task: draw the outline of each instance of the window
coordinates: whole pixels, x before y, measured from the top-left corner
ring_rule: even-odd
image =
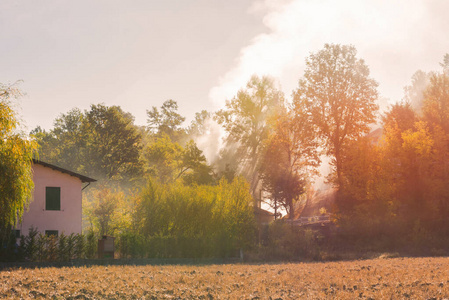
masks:
[[[60,210],[60,187],[46,187],[46,210]]]
[[[21,233],[20,230],[16,230],[18,229],[14,230],[14,234],[16,238],[20,238]]]
[[[57,238],[58,234],[58,230],[46,230],[45,233],[46,236],[56,236]]]

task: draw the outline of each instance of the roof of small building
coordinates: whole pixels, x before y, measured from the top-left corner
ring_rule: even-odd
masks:
[[[33,159],[33,163],[36,164],[43,165],[41,166],[47,167],[60,172],[65,173],[74,177],[76,177],[80,179],[83,183],[88,182],[96,182],[97,180],[91,178],[77,173],[48,163],[42,161],[37,159]]]
[[[273,217],[274,215],[275,214],[271,212],[260,208],[258,207],[254,207],[254,213],[258,215],[263,215]]]

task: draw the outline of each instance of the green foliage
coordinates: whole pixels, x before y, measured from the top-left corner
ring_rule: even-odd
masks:
[[[46,235],[42,233],[39,233],[37,240],[37,260],[40,261],[45,261],[47,258],[47,246],[48,240]]]
[[[84,205],[84,212],[91,226],[91,230],[95,231],[99,236],[108,235],[113,236],[122,230],[127,230],[130,226],[130,215],[132,208],[132,204],[129,200],[130,195],[127,196],[122,190],[118,188],[114,190],[106,187],[107,186],[100,186],[90,192],[87,196],[87,200]]]
[[[49,235],[51,236],[47,236],[47,248],[48,258],[47,256],[48,261],[57,261],[60,256],[58,250],[58,237],[55,235]]]
[[[146,162],[145,166],[146,168],[146,173],[151,176],[159,178],[160,181],[166,183],[174,180],[177,174],[178,165],[181,165],[182,147],[177,143],[173,142],[167,134],[164,133],[159,136],[143,150],[143,156]]]
[[[82,234],[77,234],[75,237],[75,248],[74,252],[76,260],[77,259],[84,259],[86,256],[86,247],[85,236]]]
[[[37,255],[38,246],[37,244],[38,232],[36,228],[32,226],[29,230],[29,234],[28,235],[25,239],[25,255],[27,259],[31,260],[35,260]]]
[[[90,259],[96,258],[97,254],[98,245],[98,241],[97,237],[93,231],[91,230],[90,230],[87,235],[86,238],[87,241],[86,246],[86,256],[89,260]]]
[[[32,173],[31,166],[33,154],[35,150],[35,143],[24,135],[20,130],[20,124],[15,111],[12,106],[11,100],[22,95],[16,86],[7,86],[0,83],[0,196],[0,241],[8,238],[9,229],[19,221],[29,203],[34,185],[32,179]]]
[[[56,119],[54,124],[54,128],[48,132],[37,128],[31,132],[37,140],[40,147],[39,155],[41,159],[68,169],[99,179],[124,181],[141,176],[142,168],[140,160],[141,135],[137,127],[133,124],[134,118],[117,106],[106,106],[102,104],[98,104],[83,112],[78,109],[74,109]]]
[[[158,178],[162,183],[169,183],[181,179],[187,184],[210,184],[214,182],[212,172],[212,168],[207,164],[206,159],[202,152],[191,139],[183,148],[180,144],[173,142],[167,134],[163,133],[154,138],[154,141],[145,147],[143,151],[143,155],[146,169],[146,173],[150,176]]]
[[[67,249],[68,251],[67,242],[67,236],[63,233],[61,233],[58,237],[58,260],[61,261],[66,261],[68,260],[68,256]]]
[[[70,261],[73,259],[83,259],[87,257],[86,249],[87,251],[84,235],[80,234],[74,234],[66,235],[62,233],[60,236],[52,235],[48,236],[36,230],[38,229],[31,227],[28,236],[21,236],[20,245],[16,245],[16,240],[15,236],[11,235],[12,243],[10,247],[6,249],[6,253],[1,253],[4,257],[0,256],[0,261],[6,260],[11,261],[20,261],[24,259],[28,261],[46,262],[65,261]],[[96,242],[92,241],[96,254]],[[92,254],[90,257],[93,258]]]
[[[169,136],[171,140],[178,141],[182,139],[185,134],[183,129],[180,128],[180,125],[185,121],[185,117],[182,117],[178,112],[177,114],[178,107],[177,103],[171,99],[164,102],[161,108],[160,112],[156,107],[152,107],[152,110],[147,110],[148,122],[148,128],[151,133],[160,135],[161,134],[165,134]]]
[[[118,249],[121,258],[201,258],[237,256],[238,252],[233,249],[228,249],[224,247],[222,241],[210,238],[202,237],[168,236],[158,236],[146,237],[140,234],[128,232],[120,235],[118,239]]]
[[[266,143],[265,151],[261,165],[261,176],[263,184],[263,189],[270,194],[270,203],[276,210],[279,205],[283,207],[292,220],[294,217],[294,204],[306,190],[306,186],[310,177],[315,173],[320,161],[319,160],[317,150],[317,143],[311,127],[308,123],[306,115],[285,111],[277,114],[273,122],[273,131],[270,135]]]
[[[251,185],[251,190],[254,195],[257,184],[259,180],[258,174],[259,170],[259,166],[263,152],[263,142],[267,139],[270,132],[269,119],[280,107],[284,101],[284,96],[282,92],[275,87],[274,80],[265,76],[260,78],[254,74],[247,84],[245,89],[240,90],[234,98],[226,102],[226,109],[219,110],[216,114],[216,119],[223,127],[228,134],[226,142],[229,148],[237,148],[238,151],[229,158],[231,161],[236,160],[240,162],[241,173],[248,179]]]
[[[72,260],[74,257],[75,248],[77,239],[76,240],[76,235],[73,233],[71,233],[71,234],[67,236],[67,243],[66,256],[66,260]]]
[[[201,136],[207,134],[209,129],[208,125],[208,121],[212,118],[212,114],[205,110],[203,110],[200,112],[195,113],[195,117],[191,124],[187,129],[187,134],[191,137],[196,137]]]
[[[181,184],[164,185],[150,179],[147,186],[143,191],[141,196],[136,202],[136,207],[133,219],[138,234],[146,238],[169,237],[177,241],[200,240],[212,241],[216,243],[223,243],[220,248],[225,256],[230,254],[234,249],[251,247],[254,237],[254,218],[251,206],[252,199],[247,183],[241,178],[237,177],[231,184],[221,179],[219,186],[185,186]],[[130,250],[125,246],[127,242],[122,242],[124,254],[127,254]],[[123,241],[127,241],[127,236],[124,236]]]

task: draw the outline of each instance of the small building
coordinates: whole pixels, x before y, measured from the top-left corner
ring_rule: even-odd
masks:
[[[96,180],[57,166],[41,161],[33,159],[33,164],[32,168],[33,172],[34,189],[32,198],[29,207],[23,215],[21,221],[16,227],[16,235],[27,235],[31,226],[35,227],[40,232],[49,235],[69,234],[73,233],[77,234],[82,232],[82,190]]]
[[[263,225],[267,225],[273,221],[275,220],[275,214],[269,211],[263,209],[259,207],[255,207],[254,210],[255,217],[257,222],[259,226]]]

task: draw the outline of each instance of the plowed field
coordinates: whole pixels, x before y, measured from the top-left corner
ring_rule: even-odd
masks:
[[[443,299],[449,297],[449,258],[395,258],[393,259],[380,259],[346,262],[273,264],[260,264],[254,265],[242,264],[195,266],[107,266],[5,270],[0,272],[0,298],[13,299],[25,298],[76,299],[357,299]]]

